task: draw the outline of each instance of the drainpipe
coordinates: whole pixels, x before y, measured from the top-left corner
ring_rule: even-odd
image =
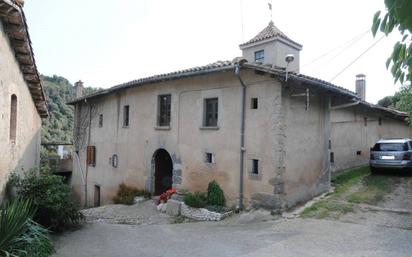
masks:
[[[245,141],[244,137],[245,125],[245,103],[246,87],[241,77],[240,76],[240,65],[236,63],[235,72],[236,76],[237,76],[242,87],[241,106],[241,117],[240,138],[240,168],[239,173],[240,171],[239,182],[239,209],[242,210],[243,208],[243,183],[244,177],[243,179],[244,171],[244,163]]]

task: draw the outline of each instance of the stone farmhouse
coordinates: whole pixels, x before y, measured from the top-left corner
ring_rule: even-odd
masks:
[[[29,169],[39,164],[40,158],[40,148],[41,118],[46,118],[48,114],[46,103],[38,72],[36,66],[25,17],[22,9],[23,1],[0,0],[0,111],[1,115],[0,130],[0,148],[2,152],[0,156],[0,201],[4,196],[6,183],[11,172],[21,172]]]
[[[172,187],[192,191],[205,191],[209,182],[215,179],[222,187],[230,206],[244,207],[257,206],[273,209],[285,209],[307,200],[329,189],[331,172],[366,164],[369,157],[369,149],[379,137],[409,137],[411,132],[405,120],[407,114],[373,105],[365,101],[365,75],[357,76],[357,93],[316,78],[299,74],[299,53],[303,46],[288,37],[271,22],[268,26],[249,41],[239,46],[244,55],[231,61],[220,61],[207,65],[131,81],[87,96],[81,96],[82,83],[76,83],[78,97],[68,104],[75,105],[75,141],[76,153],[73,164],[72,187],[77,198],[88,205],[110,204],[121,182],[147,190],[157,195]]]

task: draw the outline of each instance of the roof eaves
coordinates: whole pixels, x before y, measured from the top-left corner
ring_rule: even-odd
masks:
[[[219,62],[203,66],[191,68],[174,72],[157,75],[152,76],[131,81],[114,86],[108,89],[103,90],[90,95],[84,96],[73,100],[67,103],[68,104],[73,105],[77,103],[86,99],[98,98],[118,91],[133,87],[154,83],[188,77],[203,75],[220,71],[234,69],[234,63],[227,61],[223,62]]]
[[[0,16],[5,32],[8,37],[15,54],[17,62],[19,63],[20,68],[38,112],[42,119],[49,116],[48,110],[45,96],[36,65],[25,15],[21,7],[12,1],[8,0],[0,0]]]

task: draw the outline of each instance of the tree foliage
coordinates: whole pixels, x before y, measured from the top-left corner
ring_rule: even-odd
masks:
[[[73,111],[73,107],[65,104],[74,98],[74,88],[70,82],[63,77],[54,75],[51,77],[42,75],[41,78],[44,89],[50,115],[49,119],[44,119],[42,125],[42,142],[46,143],[51,142],[66,142],[68,143],[73,142],[73,122],[74,116]],[[84,94],[90,94],[95,92],[99,89],[88,87],[84,88]]]
[[[400,91],[396,92],[394,96],[387,96],[382,99],[378,101],[378,105],[385,107],[394,109],[408,113],[409,117],[412,117],[412,85],[408,84],[401,87]],[[410,118],[409,120],[409,124],[412,125]]]
[[[390,34],[396,28],[402,36],[402,39],[395,43],[392,54],[386,63],[387,70],[391,66],[390,70],[394,78],[395,84],[398,80],[402,84],[408,80],[412,82],[412,0],[384,0],[387,11],[383,14],[380,10],[373,16],[372,32],[375,37],[378,29],[386,35]]]

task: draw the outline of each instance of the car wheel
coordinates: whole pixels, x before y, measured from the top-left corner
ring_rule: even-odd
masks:
[[[370,167],[371,174],[376,174],[378,170],[376,170],[378,169],[374,167]]]

